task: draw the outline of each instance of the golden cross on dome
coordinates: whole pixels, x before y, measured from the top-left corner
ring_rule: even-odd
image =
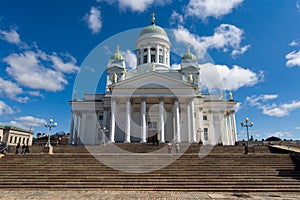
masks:
[[[150,15],[152,15],[152,25],[155,24],[155,16],[156,14],[154,12]]]

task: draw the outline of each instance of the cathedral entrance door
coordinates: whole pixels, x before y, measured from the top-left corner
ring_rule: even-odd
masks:
[[[147,142],[153,143],[154,142],[159,140],[159,134],[157,130],[157,122],[155,121],[148,121],[148,135]]]

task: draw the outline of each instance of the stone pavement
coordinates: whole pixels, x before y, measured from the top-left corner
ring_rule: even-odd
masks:
[[[105,199],[109,200],[122,199],[158,199],[162,200],[175,199],[253,199],[257,200],[261,199],[278,200],[286,199],[287,200],[296,200],[300,199],[300,193],[214,193],[192,192],[175,192],[153,191],[118,191],[96,190],[54,190],[48,189],[44,190],[40,189],[34,190],[28,190],[24,189],[20,190],[14,190],[0,189],[0,199],[10,200],[29,199],[40,199],[38,200],[47,199],[53,199],[57,200],[64,199],[87,199],[91,200],[98,199]]]

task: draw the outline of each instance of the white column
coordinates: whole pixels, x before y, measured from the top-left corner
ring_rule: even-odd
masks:
[[[173,113],[172,117],[173,119],[172,118],[173,124],[173,138],[172,136],[174,142],[176,139],[176,113],[175,108],[175,104],[174,102],[173,109]]]
[[[228,131],[228,135],[227,133],[228,137],[229,145],[232,145],[232,132],[231,123],[230,116],[231,115],[227,114],[227,119]]]
[[[142,98],[141,109],[141,142],[146,143],[146,99],[144,98]]]
[[[166,51],[164,46],[163,49],[163,64],[166,64]]]
[[[150,63],[151,63],[151,51],[149,46],[147,49],[147,62]]]
[[[107,129],[107,113],[108,113],[106,109],[104,112],[103,110],[103,127],[101,128],[105,128],[104,127]]]
[[[165,138],[164,125],[164,103],[163,98],[160,98],[159,101],[159,120],[160,124],[159,122],[160,128],[160,142],[165,142]]]
[[[86,113],[82,113],[80,123],[80,130],[79,134],[78,139],[79,144],[83,144],[84,133],[85,135],[86,133],[85,134],[85,129],[86,125],[85,127],[86,121]]]
[[[156,63],[159,63],[159,45],[156,45]]]
[[[187,118],[188,132],[188,142],[191,142],[192,140],[191,125],[191,112],[190,108],[189,99],[186,105],[187,113]]]
[[[196,136],[195,121],[196,119],[194,115],[195,111],[194,110],[194,102],[192,98],[189,103],[190,103],[191,115],[191,137],[192,135],[191,140],[191,142],[196,142]]]
[[[127,98],[126,103],[126,117],[125,132],[125,142],[129,143],[130,141],[130,129],[131,113],[131,105],[130,98]]]
[[[224,145],[229,145],[228,134],[228,130],[227,117],[226,113],[224,114],[223,112],[223,123],[224,127],[222,131],[222,141]]]
[[[113,97],[111,100],[111,121],[110,136],[110,142],[115,142],[115,122],[116,106],[116,101]]]
[[[232,136],[233,140],[234,144],[237,140],[236,128],[236,124],[235,115],[234,111],[231,112],[232,122],[232,130],[233,138]]]
[[[76,126],[75,133],[74,144],[77,145],[78,143],[79,127],[80,129],[79,122],[79,113],[76,113]]]
[[[201,140],[203,143],[204,141],[203,133],[204,129],[203,116],[203,109],[202,104],[200,108],[199,108],[200,110],[198,118],[199,122],[198,120],[197,125],[198,123],[197,128],[197,135],[198,135],[196,139],[197,143],[198,142]]]
[[[111,83],[109,79],[109,74],[107,72],[106,85],[106,91],[109,91],[108,85],[112,84]]]
[[[167,56],[167,65],[170,65],[170,56],[168,48],[167,50],[167,54],[166,52]]]
[[[70,145],[73,144],[73,143],[74,139],[73,141],[74,135],[74,122],[75,118],[74,120],[75,116],[73,115],[75,115],[72,111],[72,115],[70,129],[70,134],[69,143]]]
[[[179,108],[179,104],[178,100],[175,100],[174,104],[175,106],[175,111],[176,127],[176,142],[181,142],[180,131],[180,121]]]
[[[210,140],[211,140],[210,144],[213,145],[217,144],[216,143],[216,138],[214,126],[215,125],[214,122],[215,124],[214,119],[214,114],[211,110],[210,115],[210,127],[208,132]]]

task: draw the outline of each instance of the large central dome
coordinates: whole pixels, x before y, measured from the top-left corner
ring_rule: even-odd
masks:
[[[142,35],[149,34],[161,34],[165,36],[167,36],[167,34],[164,29],[159,26],[158,26],[154,24],[153,24],[149,26],[144,28],[141,32],[139,36],[140,38]]]
[[[146,68],[148,71],[153,69],[155,64],[155,71],[169,70],[170,66],[170,52],[171,44],[167,34],[165,30],[159,26],[155,24],[155,20],[154,16],[154,12],[152,15],[152,24],[142,29],[140,33],[136,43],[137,57],[137,70]]]

